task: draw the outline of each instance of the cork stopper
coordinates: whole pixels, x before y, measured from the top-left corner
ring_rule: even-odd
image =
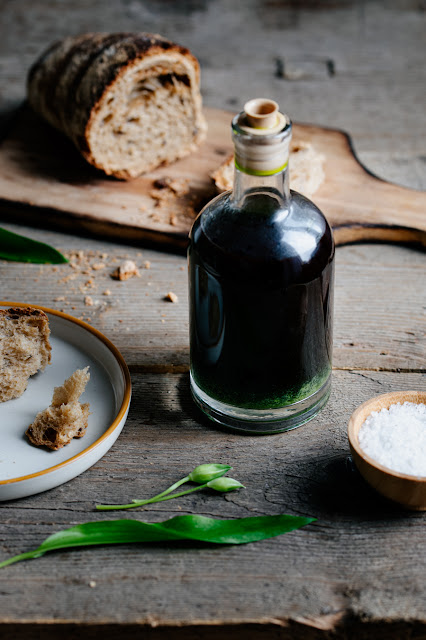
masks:
[[[268,136],[276,134],[283,130],[289,123],[288,117],[279,111],[279,105],[274,101],[270,99],[260,98],[256,98],[245,103],[244,110],[238,115],[238,124],[240,129],[251,135],[260,136]]]
[[[278,104],[274,101],[269,99],[257,98],[259,99],[253,99],[245,103],[244,110],[248,124],[252,127],[256,128],[269,129],[275,127],[277,123],[279,108]]]
[[[262,98],[257,98],[248,101],[244,106],[244,110],[235,117],[232,124],[232,130],[235,149],[235,164],[238,170],[252,175],[263,176],[273,175],[284,170],[288,162],[291,133],[291,121],[285,114],[280,113],[278,104],[273,100]]]

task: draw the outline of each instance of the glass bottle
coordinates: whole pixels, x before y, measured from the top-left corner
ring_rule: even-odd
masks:
[[[235,166],[234,189],[215,198],[202,210],[192,227],[188,252],[189,269],[190,339],[190,383],[194,401],[210,419],[234,430],[253,433],[274,433],[294,428],[310,420],[325,404],[330,392],[331,370],[334,255],[334,243],[331,229],[321,211],[307,198],[289,189],[288,163],[292,124],[288,117],[280,113],[277,104],[269,99],[250,100],[232,122],[232,135],[235,148]]]

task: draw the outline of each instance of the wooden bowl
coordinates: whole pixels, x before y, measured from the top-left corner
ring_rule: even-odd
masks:
[[[359,471],[365,480],[378,492],[392,501],[408,509],[422,511],[426,511],[426,477],[417,477],[391,470],[377,462],[365,453],[359,445],[358,436],[361,427],[365,420],[371,412],[380,410],[384,408],[389,408],[392,404],[409,402],[426,404],[426,392],[410,391],[400,391],[379,395],[365,402],[354,411],[348,423],[348,437],[353,459]]]

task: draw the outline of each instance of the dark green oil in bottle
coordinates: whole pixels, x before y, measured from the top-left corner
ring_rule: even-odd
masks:
[[[197,386],[214,399],[226,404],[252,409],[280,408],[312,395],[326,383],[331,371],[334,244],[329,226],[319,210],[313,210],[310,202],[298,194],[293,194],[288,215],[282,220],[274,197],[263,194],[253,196],[244,211],[233,208],[229,196],[210,211],[198,218],[192,230],[190,252],[190,311],[191,374]],[[306,206],[309,202],[310,223],[306,226]]]

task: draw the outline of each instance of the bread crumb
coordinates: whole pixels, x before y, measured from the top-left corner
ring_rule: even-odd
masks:
[[[103,295],[108,296],[112,295],[111,294],[111,291],[108,289],[106,289],[103,293]]]
[[[98,262],[100,263],[95,263],[92,265],[92,269],[96,271],[104,269],[106,265],[102,262]]]
[[[168,190],[177,196],[181,196],[187,194],[189,190],[189,179],[178,178],[164,177],[154,181],[154,185],[155,189],[160,190]]]
[[[150,269],[151,267],[151,262],[149,261],[145,261],[144,264],[144,268],[146,269]]]
[[[139,271],[134,262],[130,260],[126,260],[121,263],[119,267],[110,274],[112,278],[118,280],[123,281],[135,276],[140,277]]]
[[[178,297],[175,293],[170,291],[170,292],[167,293],[164,299],[173,303],[177,303],[178,301]]]
[[[84,302],[86,306],[93,306],[94,303],[92,298],[89,296],[85,296]]]
[[[96,587],[97,585],[96,581],[92,580],[89,583],[89,587],[92,588]]]
[[[55,298],[54,297],[54,301],[58,302],[61,301],[65,301],[65,296],[61,295],[63,296],[59,296]]]
[[[60,284],[64,284],[70,281],[75,279],[77,276],[77,274],[73,273],[68,276],[66,276],[62,278],[58,281]]]

